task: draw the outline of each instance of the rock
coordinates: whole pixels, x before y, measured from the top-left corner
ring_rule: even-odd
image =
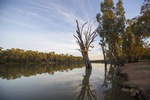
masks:
[[[138,95],[139,94],[139,90],[131,88],[131,89],[122,88],[121,90],[127,94],[133,97]]]
[[[125,88],[122,88],[121,90],[126,93],[129,94],[130,94],[130,90]]]
[[[131,96],[133,97],[137,95],[135,92],[131,92],[130,95]]]
[[[137,94],[139,94],[139,90],[137,89],[132,89],[134,88],[130,89],[130,91],[135,92]]]
[[[133,89],[130,89],[130,96],[137,96],[139,94],[139,90],[135,89],[131,88]]]
[[[134,97],[135,96],[137,95],[134,89],[130,89],[130,96]]]

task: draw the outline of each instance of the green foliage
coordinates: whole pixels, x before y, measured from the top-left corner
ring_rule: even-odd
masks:
[[[133,19],[134,20],[135,20],[132,26],[132,28],[135,34],[136,35],[142,39],[145,38],[149,38],[150,36],[150,10],[146,10],[148,11],[144,11],[146,12],[142,15]]]
[[[98,31],[100,38],[101,38],[100,43],[101,46],[103,51],[103,55],[107,54],[106,55],[108,60],[114,60],[114,59],[119,62],[120,62],[122,58],[126,59],[129,62],[138,62],[138,61],[143,54],[144,54],[145,50],[144,48],[150,44],[146,41],[146,40],[150,39],[150,9],[148,8],[139,16],[134,18],[131,20],[126,20],[125,16],[125,13],[122,0],[118,0],[118,1],[115,8],[113,1],[114,0],[104,0],[104,2],[102,2],[100,6],[102,15],[99,12],[96,17],[98,23],[99,23],[98,27]],[[125,22],[125,20],[126,21],[126,25]]]
[[[122,45],[123,49],[124,55],[128,60],[128,62],[138,62],[138,61],[140,58],[145,56],[146,58],[146,55],[144,54],[146,46],[148,46],[147,42],[144,40],[147,40],[150,36],[150,11],[148,10],[144,12],[143,15],[136,17],[131,20],[127,20],[127,25],[126,30],[123,36],[123,47]]]
[[[65,54],[67,55],[61,54],[55,54],[55,52],[44,53],[42,52],[34,51],[30,50],[26,50],[26,51],[22,49],[18,49],[12,48],[13,49],[1,50],[0,55],[0,63],[29,63],[33,62],[35,63],[40,62],[38,63],[45,62],[78,62],[82,61],[82,57],[74,57],[76,56]]]
[[[140,60],[150,60],[150,47],[145,47],[144,50],[143,54]]]
[[[103,55],[105,55],[106,53],[107,59],[111,60],[115,58],[118,62],[119,64],[120,60],[119,62],[120,58],[118,57],[122,55],[121,49],[122,41],[122,36],[124,31],[125,25],[125,19],[124,12],[125,14],[124,10],[122,0],[119,0],[115,8],[113,1],[114,0],[103,0],[105,1],[101,3],[101,7],[102,17],[99,12],[99,15],[98,13],[96,17],[97,19],[98,24],[99,22],[98,31],[100,38],[101,36],[100,44],[102,48],[103,52]]]

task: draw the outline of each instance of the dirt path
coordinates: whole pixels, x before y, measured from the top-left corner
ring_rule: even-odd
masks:
[[[139,63],[130,63],[125,65],[124,67],[120,68],[120,70],[121,74],[126,75],[126,80],[123,84],[124,88],[122,89],[125,93],[126,92],[132,96],[137,96],[142,100],[150,100],[150,62],[141,62]]]

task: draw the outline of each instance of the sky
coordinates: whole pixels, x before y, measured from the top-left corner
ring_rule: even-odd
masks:
[[[93,30],[95,29],[97,25],[96,18],[96,14],[100,12],[100,3],[104,0],[0,0],[0,47],[2,47],[5,49],[18,48],[26,50],[36,50],[40,52],[49,52],[54,51],[59,54],[63,53],[64,54],[70,54],[76,56],[81,56],[80,52],[78,51],[79,47],[76,42],[75,37],[74,39],[73,34],[75,34],[76,28],[76,22],[74,21],[78,20],[80,25],[81,25],[86,22],[92,20],[90,21],[94,22]],[[130,19],[138,15],[140,15],[140,9],[144,0],[123,0],[125,11],[126,18]],[[100,46],[98,44],[99,40],[98,36],[93,44],[94,46],[89,53],[90,59],[94,60],[101,59],[103,58]],[[114,0],[115,4],[118,0]]]

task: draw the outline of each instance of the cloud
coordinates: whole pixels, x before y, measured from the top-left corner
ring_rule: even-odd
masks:
[[[71,32],[64,31],[59,33],[54,33],[53,32],[54,36],[50,36],[54,38],[52,39],[50,40],[50,37],[49,37],[46,38],[49,40],[43,39],[46,40],[45,42],[41,44],[48,44],[52,47],[54,51],[56,51],[60,53],[67,52],[71,54],[81,55],[80,54],[80,52],[76,50],[79,48],[75,41],[76,41],[73,36],[73,33],[75,33],[76,25],[75,20],[77,19],[81,25],[86,22],[90,20],[89,13],[91,12],[88,12],[90,8],[89,3],[90,2],[86,3],[86,1],[81,1],[77,0],[77,1],[72,0],[72,1],[74,5],[78,5],[78,12],[84,13],[87,19],[85,19],[82,17],[77,15],[76,10],[72,8],[68,8],[60,2],[43,2],[45,3],[38,1],[40,2],[28,1],[32,4],[36,5],[38,8],[39,9],[44,10],[53,14],[50,16],[56,16],[54,17],[65,22],[72,26],[72,28]],[[95,57],[99,58],[99,54],[101,53],[95,53],[99,50],[96,50],[100,47],[94,43],[95,47],[93,50],[94,51],[90,51],[92,56],[91,57],[93,60]],[[94,23],[93,28],[93,30],[96,29],[96,25]],[[60,40],[56,41],[56,40],[52,42],[53,41],[51,40],[55,39],[57,38]],[[68,26],[60,26],[65,28]],[[47,43],[46,42],[50,41],[51,41],[51,42]],[[85,30],[87,27],[86,25]],[[52,20],[51,22],[53,22]],[[69,26],[68,28],[70,28]],[[89,5],[86,5],[87,4]]]
[[[61,4],[60,3],[62,2],[44,2],[44,3],[40,1],[39,2],[35,1],[37,2],[33,1],[26,1],[32,4],[38,6],[36,7],[40,7],[41,10],[45,9],[43,10],[50,12],[48,13],[52,13],[51,16],[55,16],[54,17],[63,21],[71,25],[75,26],[75,20],[77,19],[82,23],[86,22],[85,21],[85,20],[81,18],[77,15],[75,14],[75,10],[73,9],[69,9],[64,6]]]
[[[74,29],[76,28],[76,22],[74,21],[78,20],[81,25],[86,22],[89,22],[91,19],[89,15],[90,15],[89,9],[90,10],[89,2],[77,0],[77,1],[71,0],[70,2],[72,1],[72,5],[73,4],[71,8],[70,9],[70,5],[68,6],[62,4],[65,2],[66,4],[66,1],[65,1],[61,2],[61,0],[59,1],[56,0],[56,2],[42,1],[27,0],[27,2],[33,5],[34,9],[38,8],[37,9],[39,10],[40,9],[45,12],[42,13],[42,15],[36,13],[36,14],[32,12],[30,13],[29,11],[29,15],[33,15],[33,16],[41,18],[41,19],[50,24],[56,27],[58,27],[58,26],[65,29],[66,29],[68,25],[69,27],[67,28]],[[77,13],[76,14],[76,8],[77,10],[77,12],[79,12],[83,14],[83,16],[78,16],[81,14]],[[96,29],[96,27],[94,23],[93,29]],[[88,18],[84,18],[85,15]],[[62,23],[66,23],[69,25],[64,24]],[[73,6],[75,5],[75,8]],[[76,7],[78,6],[78,7],[77,9]],[[61,25],[59,24],[60,22],[61,24]]]
[[[33,28],[37,27],[37,26],[26,23],[21,22],[13,20],[3,17],[0,16],[0,21],[2,22],[6,22],[14,24],[21,26]]]
[[[5,14],[2,16],[0,16],[0,21],[10,23],[15,25],[24,26],[20,29],[14,31],[16,32],[11,32],[11,30],[5,30],[2,35],[3,37],[1,41],[6,41],[8,42],[3,42],[2,45],[7,48],[17,47],[18,48],[36,50],[46,52],[54,51],[57,53],[66,53],[74,55],[81,55],[79,51],[76,51],[79,47],[75,41],[76,41],[74,37],[73,38],[73,34],[75,34],[76,26],[75,20],[77,19],[78,20],[80,25],[90,20],[90,12],[88,12],[88,9],[90,9],[90,4],[86,5],[86,1],[72,0],[67,1],[61,0],[56,0],[52,1],[46,0],[23,0],[29,5],[23,5],[28,9],[24,9],[24,7],[16,6],[11,7],[8,12],[8,8],[7,10],[7,14]],[[94,59],[94,56],[98,58],[97,54],[98,56],[101,53],[97,53],[99,48],[99,47],[96,42],[95,44],[94,42],[95,48],[90,51],[91,58]],[[96,27],[94,23],[93,29],[97,28]],[[72,6],[67,3],[71,2]],[[13,34],[13,36],[10,36],[10,33]],[[29,29],[27,31],[27,28],[31,28]],[[6,18],[4,15],[7,15]],[[14,12],[13,14],[10,12]],[[12,17],[9,16],[11,15]]]

